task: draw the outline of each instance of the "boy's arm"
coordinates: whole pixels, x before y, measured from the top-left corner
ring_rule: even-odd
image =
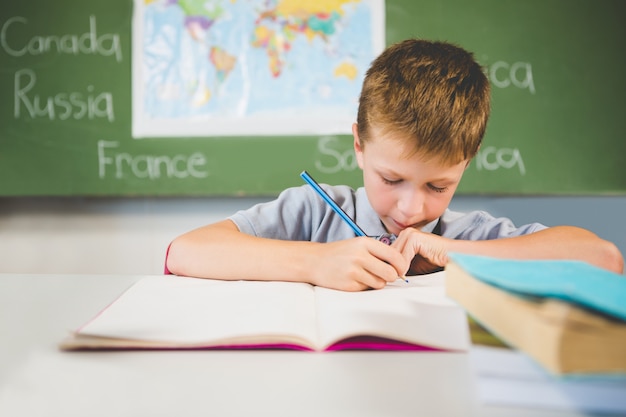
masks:
[[[229,280],[265,280],[303,282],[337,289],[354,291],[370,288],[380,288],[388,282],[394,281],[408,269],[408,263],[399,251],[373,239],[364,237],[329,243],[278,240],[257,237],[242,233],[232,221],[226,220],[214,224],[208,225],[179,236],[171,244],[166,265],[173,274],[188,276]]]
[[[589,231],[581,228],[570,226],[556,226],[522,236],[480,241],[458,240],[444,238],[412,229],[408,229],[402,232],[395,243],[406,258],[416,256],[411,268],[419,272],[425,272],[433,266],[444,266],[447,261],[447,252],[455,252],[504,258],[517,259],[572,259],[584,261],[602,268],[621,274],[624,270],[624,259],[618,248],[612,243],[601,238]]]

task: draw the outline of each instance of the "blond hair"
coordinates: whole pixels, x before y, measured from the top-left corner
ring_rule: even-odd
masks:
[[[445,163],[455,164],[473,157],[477,152],[485,132],[490,110],[490,85],[481,67],[470,52],[449,43],[410,39],[391,46],[375,59],[366,74],[361,93],[357,118],[359,139],[365,147],[374,127],[379,134],[391,134],[414,141],[414,151],[426,157],[438,157]]]

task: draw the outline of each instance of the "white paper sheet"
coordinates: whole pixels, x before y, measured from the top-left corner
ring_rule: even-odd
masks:
[[[574,410],[584,412],[594,412],[626,414],[626,375],[586,377],[579,376],[556,377],[549,374],[523,353],[513,350],[480,346],[474,346],[470,352],[470,359],[480,399],[485,404],[551,409]]]

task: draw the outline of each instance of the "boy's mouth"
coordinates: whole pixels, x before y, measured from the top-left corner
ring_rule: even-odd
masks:
[[[391,223],[393,227],[398,229],[396,232],[394,229],[393,233],[397,234],[401,231],[408,228],[414,228],[419,230],[427,224],[428,224],[428,221],[419,222],[419,223],[408,224],[396,221],[395,219],[391,218],[390,219]]]
[[[392,225],[394,229],[396,229],[398,230],[393,232],[396,233],[396,234],[401,231],[407,228],[412,227],[412,225],[410,225],[403,223],[399,222],[392,218],[390,218]]]
[[[403,223],[398,222],[392,219],[393,222],[395,226],[396,226],[402,230],[406,229],[406,228],[410,227],[410,226]]]

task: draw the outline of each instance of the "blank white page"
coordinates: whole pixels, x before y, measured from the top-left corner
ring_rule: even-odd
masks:
[[[121,339],[160,341],[187,344],[212,343],[216,341],[260,335],[288,335],[313,340],[316,335],[313,287],[307,284],[280,282],[222,281],[172,276],[144,278],[131,287],[95,318],[80,329],[80,334]]]

